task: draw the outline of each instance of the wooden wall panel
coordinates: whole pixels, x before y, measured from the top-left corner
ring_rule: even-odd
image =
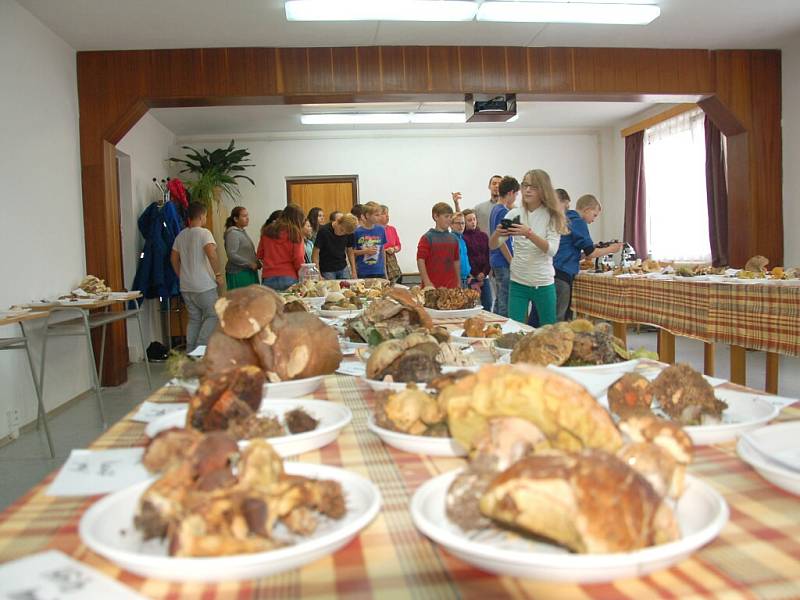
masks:
[[[405,69],[406,90],[410,92],[425,92],[430,90],[429,83],[428,56],[428,49],[424,47],[406,47],[403,49]]]
[[[429,52],[428,69],[430,74],[429,79],[429,90],[434,91],[446,92],[455,91],[464,91],[461,85],[461,75],[458,48],[437,46],[429,48]],[[480,62],[476,65],[471,65],[471,71],[477,70],[480,76]]]
[[[332,48],[310,48],[308,52],[309,76],[309,88],[311,92],[328,93],[334,92],[335,88],[333,81],[333,69]]]
[[[774,264],[782,261],[780,53],[776,51],[733,51],[632,49],[481,47],[416,47],[183,49],[77,53],[77,65],[87,270],[118,286],[122,276],[117,191],[108,168],[109,145],[117,142],[149,107],[236,104],[259,102],[321,102],[353,99],[458,98],[465,92],[482,93],[510,92],[537,99],[649,100],[700,100],[724,132],[728,133],[731,218],[729,222],[730,253],[735,264],[758,252],[770,257]],[[120,369],[125,341],[114,332],[109,351]]]
[[[404,55],[402,47],[379,47],[379,53],[381,69],[382,90],[386,92],[403,92],[406,88],[406,72]]]
[[[357,49],[357,66],[358,86],[357,91],[362,92],[367,92],[380,90],[382,77],[381,73],[380,50],[376,47],[361,47]]]
[[[279,86],[278,92],[287,95],[301,94],[310,92],[308,59],[308,49],[302,48],[283,48],[279,50],[278,59],[278,71],[281,75],[282,88]]]
[[[508,47],[504,49],[506,65],[507,91],[521,91],[529,89],[528,71],[527,62],[527,52],[525,48],[515,47]]]
[[[481,48],[475,47],[463,47],[458,49],[460,66],[459,73],[460,78],[459,85],[459,89],[468,92],[475,89],[485,89],[493,86],[487,86],[484,84],[487,71],[483,62]],[[508,89],[505,85],[505,78],[503,75],[503,84],[501,89]],[[491,78],[497,75],[491,72],[491,68],[489,68]]]

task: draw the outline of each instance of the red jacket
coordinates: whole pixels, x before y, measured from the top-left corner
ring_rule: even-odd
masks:
[[[281,276],[291,277],[297,279],[299,269],[305,261],[304,243],[300,241],[295,243],[290,240],[286,231],[282,231],[277,239],[262,235],[257,250],[257,257],[263,262],[262,278]]]

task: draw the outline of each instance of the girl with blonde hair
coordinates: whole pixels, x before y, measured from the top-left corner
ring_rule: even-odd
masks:
[[[557,252],[562,234],[568,233],[566,218],[553,188],[549,175],[541,169],[532,169],[525,174],[521,183],[522,206],[509,211],[493,233],[489,241],[490,247],[496,249],[510,236],[513,244],[513,256],[510,266],[509,303],[508,312],[510,318],[523,323],[527,321],[529,303],[535,307],[541,325],[556,323],[556,294],[554,280],[553,257]]]

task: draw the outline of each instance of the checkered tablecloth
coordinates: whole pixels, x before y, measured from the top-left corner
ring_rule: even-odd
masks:
[[[428,478],[461,466],[464,459],[424,457],[400,452],[388,447],[365,428],[373,397],[372,392],[355,378],[338,375],[328,377],[314,396],[345,404],[353,413],[352,425],[345,428],[335,443],[300,456],[299,460],[342,467],[366,476],[378,485],[384,498],[381,513],[354,541],[336,553],[300,569],[259,580],[210,584],[182,584],[144,579],[120,569],[81,545],[77,528],[81,515],[97,498],[51,498],[43,495],[52,475],[0,515],[0,562],[50,548],[58,549],[116,579],[148,597],[163,599],[194,598],[212,599],[287,598],[477,598],[647,598],[652,597],[797,598],[800,594],[800,500],[774,487],[737,458],[732,444],[699,448],[691,471],[722,493],[730,506],[731,519],[718,539],[675,567],[642,577],[595,585],[556,584],[495,576],[476,569],[451,556],[416,531],[408,509],[413,492]],[[131,413],[96,441],[94,448],[128,447],[144,444],[144,425],[129,420]],[[162,388],[149,400],[172,402],[187,398],[180,388]],[[782,418],[800,418],[800,409],[786,408]]]
[[[580,273],[574,282],[572,307],[575,312],[622,323],[638,323],[655,325],[676,335],[696,338],[706,342],[728,344],[758,350],[793,356],[800,356],[800,285],[781,285],[762,283],[718,283],[706,281],[655,280],[642,277],[615,277],[607,275]]]

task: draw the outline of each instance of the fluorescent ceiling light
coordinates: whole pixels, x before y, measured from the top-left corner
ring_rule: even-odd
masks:
[[[657,5],[643,4],[572,2],[519,1],[486,1],[481,4],[477,14],[477,21],[522,22],[557,23],[630,24],[648,24],[660,15],[660,9]]]
[[[462,0],[288,0],[284,3],[287,21],[352,21],[359,20],[382,21],[473,21],[478,6],[475,2]]]
[[[363,124],[404,124],[409,122],[409,117],[408,113],[338,113],[336,114],[313,114],[301,115],[301,123],[305,125],[340,125]]]
[[[432,124],[455,123],[465,123],[465,113],[329,113],[327,114],[307,114],[301,115],[301,124],[306,125],[374,125],[397,124]]]
[[[466,117],[464,113],[412,113],[410,121],[411,123],[422,124],[436,124],[459,123],[465,123]]]

